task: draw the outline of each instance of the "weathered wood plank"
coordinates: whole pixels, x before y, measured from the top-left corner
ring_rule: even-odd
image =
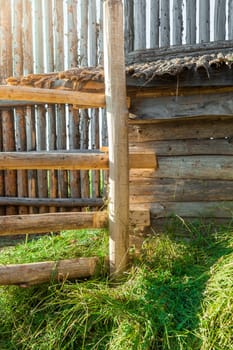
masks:
[[[150,170],[136,170],[132,169],[130,172],[130,177],[132,181],[136,178],[144,178],[146,182],[148,179],[159,178],[171,178],[190,179],[194,179],[225,180],[233,180],[233,156],[191,156],[183,157],[177,156],[179,157],[158,157],[158,168],[156,171]]]
[[[126,55],[130,52],[134,50],[134,12],[133,14],[134,8],[134,0],[127,0],[129,1],[124,1],[124,16],[125,20],[124,24],[125,34],[125,53]]]
[[[233,201],[226,201],[206,202],[200,201],[202,202],[164,202],[149,204],[151,203],[139,204],[146,209],[150,209],[151,217],[158,219],[176,215],[177,216],[183,218],[187,217],[192,218],[223,218],[228,219],[232,218],[233,206]]]
[[[94,108],[105,107],[105,97],[103,93],[97,93],[97,94],[75,91],[67,91],[47,89],[34,88],[15,86],[0,86],[0,100],[7,100],[28,101],[32,101],[36,103],[54,103],[73,104],[77,106],[77,108]]]
[[[95,274],[100,260],[96,257],[91,257],[89,258],[81,258],[66,260],[61,260],[57,262],[51,261],[32,263],[27,264],[9,265],[0,265],[0,285],[18,285],[24,288],[30,286],[47,282],[51,282],[55,281],[62,282],[73,279],[78,278],[84,278],[89,277]]]
[[[186,43],[189,44],[195,44],[196,42],[196,0],[187,0],[186,3]]]
[[[146,7],[144,2],[140,0],[134,0],[134,50],[145,49],[146,47]]]
[[[159,47],[159,5],[159,1],[155,0],[151,0],[150,3],[150,48],[155,48]]]
[[[182,43],[183,22],[182,9],[183,0],[173,0],[172,17],[173,24],[172,29],[172,44],[175,45],[181,45]]]
[[[12,25],[11,10],[11,6],[9,6],[9,2],[4,0],[0,0],[0,9],[1,7],[0,16],[0,36],[1,40],[0,53],[1,58],[0,75],[0,79],[1,83],[6,78],[12,75],[13,71],[13,66],[12,43]]]
[[[233,0],[229,0],[228,5],[228,40],[233,40]]]
[[[161,0],[160,5],[160,46],[163,47],[169,47],[170,43],[170,1],[168,0]]]
[[[199,42],[201,43],[210,41],[210,0],[201,1],[203,0],[199,1]]]
[[[84,170],[89,169],[109,169],[109,158],[107,153],[95,152],[90,151],[84,152],[82,151],[78,152],[56,152],[38,151],[36,152],[6,152],[0,153],[0,169],[46,169],[73,170],[80,169]],[[149,168],[155,169],[157,166],[156,157],[154,152],[140,152],[130,154],[129,159],[129,167],[136,168]]]
[[[214,117],[209,119],[202,118],[194,119],[178,120],[159,122],[152,124],[137,124],[133,125],[129,125],[129,137],[130,143],[137,142],[159,141],[164,140],[202,139],[219,138],[223,138],[228,137],[230,142],[231,142],[233,126],[233,118],[218,118]]]
[[[157,156],[177,156],[200,155],[233,155],[233,142],[232,138],[228,137],[228,138],[223,137],[218,139],[191,139],[185,140],[153,141],[143,142],[131,141],[130,148],[130,152],[139,152],[143,150],[154,151]]]
[[[232,93],[215,94],[194,94],[191,96],[170,96],[154,98],[132,98],[131,101],[130,112],[136,116],[142,121],[148,119],[167,119],[187,117],[206,116],[233,116],[233,108]]]
[[[226,32],[226,0],[215,0],[214,15],[214,40],[216,41],[221,40],[225,40]]]
[[[43,233],[55,231],[89,228],[108,228],[108,211],[93,211],[91,212],[79,212],[39,214],[21,215],[12,215],[0,217],[0,236],[19,234],[24,234]],[[143,209],[138,208],[129,211],[129,222],[126,230],[131,229],[137,225],[141,227],[150,225],[150,219],[149,210],[142,208]]]
[[[167,178],[147,179],[145,180],[141,178],[135,179],[130,180],[130,203],[154,203],[162,201],[176,202],[205,201],[233,201],[233,181],[216,180],[212,180],[178,179],[180,178],[174,179]]]
[[[128,226],[129,218],[129,174],[128,139],[128,108],[126,103],[126,89],[125,68],[124,45],[123,20],[123,6],[122,1],[108,0],[104,2],[104,60],[105,80],[106,102],[109,142],[109,162],[110,166],[109,173],[109,219],[110,241],[109,247],[110,253],[110,270],[111,274],[118,276],[127,269],[128,262],[129,240]]]
[[[14,118],[13,111],[11,110],[9,111],[2,111],[1,117],[2,125],[2,150],[3,152],[10,151],[15,151],[15,137]],[[16,196],[17,192],[17,175],[15,170],[5,170],[4,173],[4,181],[5,195],[8,196]],[[6,208],[6,214],[8,215],[12,215],[17,213],[16,208],[12,206]]]

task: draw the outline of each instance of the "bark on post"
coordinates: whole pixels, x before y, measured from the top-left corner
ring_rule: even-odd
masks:
[[[110,273],[117,277],[126,269],[128,262],[128,244],[129,199],[129,172],[128,149],[128,112],[126,100],[126,90],[125,73],[124,50],[123,13],[123,6],[121,0],[105,0],[104,5],[104,56],[105,84],[106,102],[109,138],[109,160],[110,164],[109,181],[109,217],[110,239]]]

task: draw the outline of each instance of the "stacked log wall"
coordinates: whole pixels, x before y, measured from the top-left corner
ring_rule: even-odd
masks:
[[[131,169],[130,174],[130,201],[132,209],[138,206],[151,209],[152,226],[157,227],[171,216],[176,216],[188,221],[199,218],[220,222],[232,220],[233,212],[233,144],[232,139],[233,117],[208,116],[202,117],[159,120],[149,118],[142,121],[131,121],[129,134],[130,146],[132,150],[143,151],[148,150],[156,152],[158,169],[154,170],[141,170]]]

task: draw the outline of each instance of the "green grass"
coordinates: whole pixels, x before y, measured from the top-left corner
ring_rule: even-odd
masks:
[[[232,350],[233,318],[233,232],[231,228],[222,228],[218,230],[197,224],[186,226],[190,237],[173,234],[172,227],[162,236],[155,235],[145,241],[141,256],[134,259],[132,266],[117,284],[103,276],[80,282],[67,282],[60,285],[49,284],[23,289],[16,287],[0,287],[0,349],[67,350],[77,349],[146,350],[212,350]],[[64,232],[60,237],[55,235],[19,245],[14,248],[2,250],[0,257],[0,263],[25,262],[96,255],[103,256],[107,254],[107,233],[103,231]]]

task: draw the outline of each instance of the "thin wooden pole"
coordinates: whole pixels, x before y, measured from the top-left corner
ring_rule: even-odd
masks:
[[[110,164],[109,189],[109,218],[110,240],[110,273],[117,277],[126,269],[128,262],[128,258],[129,238],[128,234],[129,212],[129,171],[128,148],[128,112],[126,100],[126,88],[125,69],[124,46],[123,17],[123,6],[121,0],[106,0],[104,3],[104,59],[106,100],[109,140],[109,160]]]
[[[169,0],[161,0],[160,9],[160,46],[163,47],[169,47],[170,43],[170,4]]]
[[[173,40],[172,44],[175,45],[181,45],[182,43],[182,37],[183,25],[182,6],[183,1],[181,0],[173,0],[173,15],[172,17],[173,21],[172,40]]]
[[[229,0],[228,5],[228,40],[232,40],[233,38],[233,0]]]
[[[144,2],[140,0],[134,0],[134,30],[135,34],[134,39],[134,50],[145,49],[146,47],[146,7]]]
[[[159,47],[159,1],[155,0],[151,0],[150,7],[150,48],[155,48]]]

